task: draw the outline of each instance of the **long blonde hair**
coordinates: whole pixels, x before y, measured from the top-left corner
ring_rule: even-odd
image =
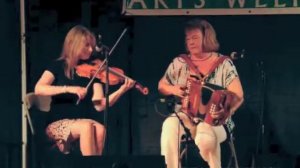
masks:
[[[67,34],[65,38],[62,51],[60,56],[57,60],[64,60],[65,62],[65,66],[64,71],[67,78],[72,78],[72,70],[77,64],[79,60],[79,55],[83,48],[86,44],[86,42],[88,42],[94,47],[96,43],[95,35],[89,30],[85,27],[80,25],[77,25],[72,28]]]
[[[218,51],[219,47],[219,43],[216,36],[216,33],[213,27],[210,23],[205,20],[199,19],[194,19],[187,22],[185,28],[185,32],[187,32],[194,29],[198,29],[202,32],[203,36],[203,43],[202,45],[203,51],[208,52],[213,52]]]

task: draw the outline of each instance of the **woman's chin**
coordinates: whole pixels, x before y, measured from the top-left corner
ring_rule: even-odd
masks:
[[[86,60],[87,60],[91,57],[87,56],[89,57],[81,57],[80,59],[85,61]]]
[[[202,52],[198,51],[191,51],[190,54],[193,55],[198,55]]]

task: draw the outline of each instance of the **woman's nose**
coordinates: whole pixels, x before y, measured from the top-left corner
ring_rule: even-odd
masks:
[[[188,40],[187,43],[189,45],[194,43],[194,40],[190,39],[192,40]]]
[[[187,46],[191,47],[194,43],[195,42],[191,41],[187,43]]]
[[[91,52],[93,51],[93,47],[91,46],[89,46],[88,51]]]

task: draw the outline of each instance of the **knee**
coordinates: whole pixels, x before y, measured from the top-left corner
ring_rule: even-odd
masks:
[[[96,124],[98,125],[95,125],[96,131],[96,135],[98,138],[99,139],[103,139],[104,135],[105,137],[106,131],[106,130],[104,126],[100,124]]]
[[[168,148],[173,148],[175,149],[178,145],[179,138],[181,135],[179,129],[179,123],[177,119],[178,118],[172,117],[168,117],[164,122],[162,127],[161,138],[161,150],[163,151]]]
[[[204,135],[201,135],[197,137],[196,136],[195,142],[198,147],[199,148],[201,152],[206,153],[212,151],[216,148],[217,144],[217,140],[216,137],[214,137],[210,135],[202,134]]]
[[[177,118],[173,117],[171,117],[167,118],[163,123],[162,128],[162,133],[165,133],[163,132],[170,134],[175,134],[177,135],[179,128],[180,124],[179,126],[179,122]]]
[[[92,122],[83,122],[80,126],[80,132],[83,133],[88,133],[92,134],[94,131],[94,127]]]

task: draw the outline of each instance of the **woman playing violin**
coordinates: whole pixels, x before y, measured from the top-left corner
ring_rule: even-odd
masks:
[[[46,132],[49,139],[55,142],[60,151],[66,154],[69,153],[73,142],[79,140],[80,146],[80,150],[83,156],[96,155],[101,155],[102,152],[105,134],[105,129],[102,124],[94,120],[90,119],[90,113],[96,110],[100,112],[105,109],[106,100],[105,100],[101,82],[97,79],[93,81],[90,89],[85,88],[90,79],[82,77],[75,73],[75,69],[78,65],[80,61],[88,60],[90,57],[96,42],[94,34],[85,27],[77,25],[70,30],[66,35],[61,55],[58,59],[50,64],[45,70],[35,86],[35,95],[41,95],[52,96],[51,109],[50,115]],[[125,78],[125,82],[121,85],[119,89],[109,95],[109,105],[111,106],[128,90],[134,86],[135,82],[129,78]],[[82,101],[77,105],[75,104],[78,98]]]

